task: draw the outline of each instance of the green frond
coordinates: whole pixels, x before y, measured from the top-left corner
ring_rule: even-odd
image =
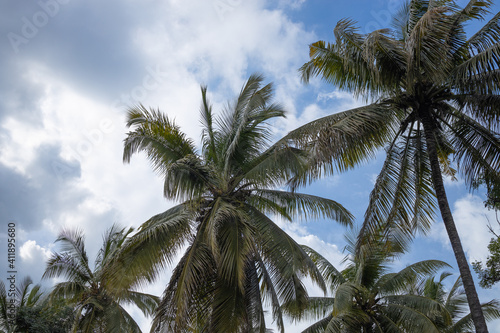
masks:
[[[214,130],[213,125],[213,117],[212,106],[207,98],[207,86],[201,86],[202,99],[202,103],[200,108],[202,127],[203,125],[202,136],[202,140],[203,154],[204,158],[208,161],[213,161],[216,165],[218,162],[218,157],[216,148],[217,144],[217,136]]]
[[[355,97],[367,94],[366,99],[370,97],[376,97],[385,88],[379,85],[382,81],[377,79],[378,75],[374,72],[372,66],[365,60],[362,46],[363,40],[363,36],[358,33],[353,21],[349,20],[340,20],[334,30],[337,41],[336,44],[325,43],[324,41],[319,41],[310,45],[310,61],[303,65],[300,69],[303,81],[308,82],[312,76],[320,76],[328,82],[333,84],[339,88],[353,93]]]
[[[433,186],[431,180],[431,171],[423,135],[418,127],[409,131],[408,135],[399,138],[399,142],[395,141],[388,147],[385,162],[377,178],[374,188],[371,193],[362,228],[359,235],[360,242],[369,241],[370,235],[377,235],[380,229],[390,231],[395,241],[403,245],[411,240],[415,231],[425,232],[429,230],[437,206]]]
[[[445,7],[434,7],[427,10],[418,20],[405,41],[405,47],[407,51],[407,59],[406,82],[410,83],[406,88],[410,93],[414,93],[414,89],[413,82],[420,80],[420,76],[422,72],[426,74],[426,79],[432,82],[444,82],[452,69],[452,63],[448,60],[451,55],[448,37],[451,26],[454,22],[449,17],[449,8]]]
[[[404,327],[410,331],[431,332],[439,333],[440,329],[426,314],[427,311],[439,311],[440,307],[439,303],[424,298],[419,296],[406,295],[404,300],[397,296],[386,297],[389,302],[386,306],[385,314],[395,322]],[[390,301],[398,301],[397,303],[393,303]],[[433,305],[428,308],[429,303]]]
[[[332,293],[333,293],[337,286],[343,283],[347,282],[345,278],[340,271],[339,271],[325,258],[320,254],[308,246],[302,245],[302,247],[318,268],[326,283]]]
[[[257,269],[259,267],[257,260],[249,259],[246,267],[245,298],[245,305],[247,314],[249,319],[247,326],[246,324],[248,330],[260,333],[266,333],[265,313],[260,288],[260,275]],[[281,328],[281,332],[284,332],[284,328]]]
[[[487,129],[471,118],[463,114],[454,114],[455,119],[450,129],[453,133],[452,143],[455,150],[455,159],[457,162],[459,172],[463,175],[466,182],[469,186],[476,180],[483,175],[489,175],[494,178],[500,178],[497,171],[500,170],[500,134]]]
[[[185,134],[181,132],[179,127],[158,110],[147,110],[144,106],[140,105],[128,110],[127,119],[127,126],[133,128],[133,131],[129,132],[124,142],[123,162],[129,163],[133,154],[144,151],[156,172],[163,176],[165,172],[165,168],[170,164],[189,155],[195,155],[195,147],[192,140],[188,139]]]
[[[405,290],[408,285],[420,278],[434,274],[438,271],[446,267],[452,267],[448,264],[439,260],[425,260],[410,265],[403,269],[397,273],[389,275],[387,278],[382,278],[379,282],[377,288],[381,293],[391,293],[396,294]]]
[[[160,214],[153,216],[141,226],[136,234],[125,243],[118,254],[110,271],[109,281],[114,285],[126,288],[153,281],[168,264],[172,264],[177,253],[190,238],[192,234],[192,227],[196,214],[187,201],[187,203],[176,206]]]
[[[461,111],[470,117],[471,117],[490,130],[496,132],[500,132],[500,97],[498,93],[500,92],[500,84],[496,87],[489,87],[488,90],[499,90],[495,93],[486,92],[481,94],[470,93],[470,94],[454,96],[459,105]],[[500,69],[492,74],[497,77],[493,80],[496,82],[500,82]],[[481,80],[482,85],[486,80]]]
[[[289,316],[296,320],[320,320],[332,313],[332,310],[334,306],[335,300],[333,297],[309,297],[307,303],[305,310],[298,313],[288,309],[289,305],[288,303],[283,304],[283,308],[287,314]]]
[[[352,226],[354,217],[351,213],[336,201],[312,195],[299,193],[273,190],[265,190],[255,189],[249,201],[256,207],[264,212],[268,212],[266,203],[270,201],[283,208],[286,212],[285,216],[289,216],[294,219],[300,216],[306,219],[325,218],[335,220],[340,223],[347,226]],[[271,208],[270,212],[273,212]]]
[[[315,283],[324,291],[326,291],[326,287],[320,272],[315,264],[299,244],[298,244],[287,234],[263,213],[251,206],[248,206],[256,232],[254,238],[263,261],[267,265],[269,265],[268,270],[274,279],[283,280],[277,284],[276,288],[279,298],[286,303],[287,299],[283,299],[283,290],[282,286],[293,283],[289,279],[295,272],[299,272],[304,275],[309,275],[314,283]]]
[[[245,307],[245,297],[242,293],[237,285],[231,285],[218,281],[215,286],[214,297],[211,316],[211,324],[210,329],[214,332],[221,332],[225,331],[230,332],[238,332],[239,329],[244,329],[248,322],[248,313]]]
[[[192,325],[205,325],[205,323],[209,323],[213,304],[216,279],[216,274],[215,263],[210,256],[210,249],[200,242],[192,242],[191,246],[187,248],[183,256],[173,270],[171,278],[162,296],[154,317],[152,324],[152,332],[161,331],[182,332]],[[196,264],[204,262],[205,260],[205,265],[203,269],[197,270]],[[203,318],[199,318],[199,314],[203,314]],[[197,268],[203,267],[203,263],[202,265]]]
[[[29,295],[30,287],[33,283],[31,277],[27,276],[20,281],[19,285],[16,286],[16,294],[17,302],[19,302],[19,306],[23,306],[26,305]]]
[[[485,50],[492,47],[500,42],[500,12],[494,15],[486,24],[468,39],[468,43],[475,51],[475,53],[483,52]],[[490,1],[471,1],[479,4],[481,3],[485,5],[490,6],[492,2]],[[483,18],[481,13],[479,18]]]
[[[466,81],[470,78],[477,77],[478,80],[487,80],[486,82],[491,82],[488,77],[492,71],[498,70],[498,65],[500,53],[500,48],[499,44],[495,44],[477,53],[472,55],[466,60],[462,62],[454,68],[451,75],[456,82],[460,83],[463,88],[471,85]]]
[[[139,292],[135,291],[128,291],[122,298],[122,302],[132,304],[138,307],[142,312],[146,316],[152,316],[156,310],[160,302],[160,298],[156,296],[149,294]]]
[[[224,155],[220,162],[223,162],[222,170],[225,175],[240,169],[244,162],[250,160],[259,155],[272,135],[271,129],[266,121],[275,117],[284,117],[284,110],[277,104],[269,103],[272,96],[272,85],[268,84],[262,87],[263,76],[258,75],[252,75],[247,81],[234,104],[229,104],[222,118],[218,119],[221,146],[218,150]]]
[[[196,235],[192,237],[191,244],[175,268],[170,281],[164,293],[153,323],[153,327],[160,327],[171,320],[175,327],[181,329],[189,323],[189,317],[195,314],[190,312],[197,309],[200,292],[206,292],[210,290],[210,284],[214,280],[216,269],[216,264],[213,258],[211,250],[204,242],[203,235],[207,224],[201,224],[200,230]]]
[[[124,332],[131,333],[142,333],[142,332],[139,326],[131,316],[117,303],[113,303],[107,307],[103,320],[105,327],[105,333],[120,333]]]
[[[171,163],[165,168],[164,183],[164,196],[168,199],[187,200],[204,195],[208,191],[214,188],[214,181],[212,178],[213,171],[208,167],[195,155],[189,155],[176,161]]]
[[[217,258],[218,274],[221,279],[231,285],[238,285],[241,291],[244,292],[245,272],[246,263],[249,257],[254,250],[255,245],[253,241],[256,230],[254,226],[251,225],[249,217],[244,215],[234,206],[225,206],[224,218],[218,221],[217,225],[209,229],[216,229],[217,238],[218,256]]]
[[[280,304],[279,297],[274,285],[273,277],[267,269],[265,264],[259,255],[257,261],[260,273],[261,287],[261,291],[265,304],[270,304],[272,311],[272,316],[281,332],[284,330],[283,314],[282,307]],[[284,310],[286,311],[286,307]]]
[[[376,153],[396,132],[397,121],[400,115],[398,111],[379,104],[372,104],[367,106],[361,107],[320,118],[296,129],[287,134],[281,141],[294,143],[306,150],[312,155],[312,175],[313,179],[321,175],[320,169],[328,170],[329,164],[341,172],[347,170],[374,157]],[[306,184],[302,180],[301,185]]]
[[[500,304],[497,300],[493,300],[486,303],[481,304],[484,316],[486,321],[490,321],[500,319]],[[449,333],[458,333],[463,332],[467,330],[474,331],[474,324],[471,317],[471,314],[469,313],[453,324],[446,332]]]
[[[61,282],[56,284],[52,289],[49,295],[49,302],[53,302],[59,299],[65,299],[68,303],[75,304],[81,300],[83,293],[87,290],[86,286],[80,283],[71,281]]]
[[[89,266],[89,263],[84,244],[84,237],[82,231],[63,230],[55,241],[61,243],[62,253],[53,253],[47,262],[46,268],[42,278],[50,278],[63,277],[72,280],[78,281],[83,284],[92,279],[93,278],[93,274]]]
[[[32,286],[28,293],[25,296],[25,300],[23,301],[23,305],[25,306],[32,307],[41,303],[43,299],[44,295],[44,293],[41,289],[41,285],[39,284],[35,284],[37,285]]]
[[[243,166],[241,173],[237,179],[243,180],[254,186],[263,188],[268,187],[278,187],[283,185],[294,176],[305,172],[307,165],[307,161],[308,155],[306,151],[283,143],[280,141],[264,152],[258,157]]]
[[[128,236],[133,232],[133,228],[120,228],[117,224],[113,224],[104,234],[103,238],[103,242],[98,252],[95,262],[95,271],[102,272],[106,270],[106,265],[109,265],[115,255],[119,250],[127,239]]]
[[[365,291],[365,288],[361,286],[351,282],[346,282],[339,285],[336,290],[335,295],[335,301],[333,311],[338,313],[347,312],[352,308],[353,304],[353,300],[356,295]]]
[[[329,315],[306,328],[306,329],[301,332],[303,333],[324,333],[329,323],[333,318],[332,315]]]
[[[468,306],[466,297],[465,292],[462,286],[461,276],[459,276],[453,285],[448,292],[446,300],[444,304],[449,313],[452,315],[453,319],[462,316],[468,312]]]

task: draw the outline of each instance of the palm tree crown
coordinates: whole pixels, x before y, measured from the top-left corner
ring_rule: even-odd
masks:
[[[279,330],[284,331],[280,303],[284,301],[304,303],[308,296],[301,282],[302,276],[309,275],[322,286],[323,282],[319,273],[306,253],[276,224],[265,214],[274,214],[291,221],[298,216],[332,218],[348,226],[352,220],[351,214],[335,201],[310,195],[278,190],[290,177],[304,168],[307,155],[301,150],[283,145],[269,145],[273,131],[268,122],[274,118],[285,116],[280,105],[271,102],[272,84],[262,85],[262,77],[253,74],[245,84],[236,100],[227,106],[220,116],[215,117],[207,97],[207,87],[202,87],[201,117],[203,126],[201,152],[197,152],[195,146],[168,117],[156,110],[148,110],[141,106],[129,110],[127,126],[134,128],[126,137],[124,147],[124,161],[129,162],[132,155],[141,151],[146,153],[154,169],[164,178],[164,194],[166,198],[181,201],[179,205],[153,217],[142,225],[127,247],[126,255],[133,254],[134,260],[129,262],[127,269],[146,281],[154,279],[166,263],[172,263],[181,248],[187,248],[174,270],[153,324],[153,330],[173,332],[267,332],[264,317],[265,304],[269,304]],[[119,283],[128,284],[122,278]]]
[[[398,237],[402,241],[409,241],[417,230],[425,232],[429,229],[435,208],[439,208],[455,254],[478,333],[487,331],[472,277],[453,219],[443,183],[443,175],[455,176],[452,160],[470,187],[479,179],[485,179],[487,184],[497,184],[500,180],[499,98],[500,50],[499,12],[472,36],[466,37],[465,24],[484,18],[492,2],[470,0],[464,8],[460,8],[451,0],[433,1],[413,0],[407,2],[394,18],[393,29],[382,29],[363,35],[352,20],[340,20],[335,29],[335,43],[317,42],[310,46],[311,60],[300,68],[305,81],[318,75],[342,89],[375,100],[372,104],[326,117],[310,123],[292,132],[285,138],[311,147],[315,154],[313,175],[321,168],[345,170],[374,155],[378,148],[386,145],[387,157],[371,195],[359,241],[378,230],[381,224],[396,223],[401,226]]]
[[[363,251],[363,256],[358,255],[353,239],[348,240],[349,244],[346,248],[350,251],[345,259],[348,263],[345,269],[339,271],[321,255],[309,247],[303,247],[318,266],[324,277],[332,297],[310,297],[307,309],[305,313],[294,313],[293,308],[288,312],[296,319],[306,318],[320,320],[308,327],[303,333],[361,332],[365,333],[402,332],[439,332],[439,326],[432,320],[439,317],[441,321],[448,323],[450,319],[446,310],[440,303],[432,299],[418,295],[406,293],[407,287],[416,281],[429,276],[444,267],[450,267],[445,263],[438,260],[426,260],[409,265],[398,272],[389,272],[390,264],[402,251],[396,244],[384,241]]]
[[[472,320],[471,315],[467,310],[467,301],[460,277],[457,278],[449,290],[447,291],[444,284],[445,279],[453,274],[444,271],[437,280],[435,276],[431,276],[424,279],[415,280],[413,284],[408,284],[408,293],[423,296],[439,302],[445,308],[449,315],[451,321],[447,323],[443,321],[441,317],[434,315],[433,319],[440,328],[440,331],[446,333],[456,333],[474,331],[474,324]],[[482,304],[483,312],[485,316],[486,320],[492,320],[500,318],[500,305],[497,300],[493,300],[486,303]]]
[[[139,326],[121,305],[128,304],[134,304],[146,315],[151,315],[159,303],[159,298],[155,296],[117,287],[110,278],[117,266],[116,255],[133,229],[120,229],[114,225],[106,233],[103,240],[103,244],[98,253],[95,263],[95,269],[91,269],[86,251],[82,232],[66,230],[61,232],[56,242],[61,242],[63,251],[59,253],[54,253],[47,263],[43,278],[53,278],[62,277],[68,280],[56,284],[50,294],[52,300],[63,299],[76,306],[76,317],[72,332],[92,333],[97,332],[101,333],[126,332],[141,333]]]

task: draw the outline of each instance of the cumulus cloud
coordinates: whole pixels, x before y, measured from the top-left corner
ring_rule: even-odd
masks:
[[[44,262],[51,257],[51,250],[44,248],[37,244],[35,240],[27,240],[20,248],[20,257],[25,264],[32,264],[42,262]]]
[[[39,244],[34,240],[26,240],[18,249],[18,256],[16,264],[16,269],[19,278],[30,276],[35,284],[39,283],[42,275],[45,269],[45,264],[51,255],[51,245],[43,246]]]

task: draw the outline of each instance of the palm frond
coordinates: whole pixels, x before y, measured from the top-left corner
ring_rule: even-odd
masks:
[[[333,316],[329,315],[306,328],[306,329],[301,332],[303,333],[324,333],[329,323],[333,318]]]
[[[431,182],[429,161],[425,152],[425,144],[423,136],[420,130],[416,128],[411,130],[407,136],[399,138],[400,142],[394,141],[387,149],[386,159],[376,181],[374,188],[371,193],[368,207],[365,213],[365,218],[359,234],[359,244],[370,240],[366,237],[378,234],[380,229],[391,232],[393,240],[403,245],[411,241],[415,231],[425,232],[429,230],[436,206],[434,190]]]
[[[59,299],[65,299],[68,303],[75,304],[81,300],[83,293],[87,290],[85,285],[82,285],[81,283],[70,281],[65,282],[61,282],[56,284],[52,289],[49,295],[49,302],[53,302]]]
[[[279,297],[274,285],[273,277],[267,269],[265,264],[259,254],[257,260],[260,273],[261,287],[261,292],[263,296],[264,301],[271,306],[272,312],[272,316],[275,321],[277,326],[280,331],[284,331],[283,313],[282,308],[280,304]]]
[[[142,333],[141,329],[135,320],[131,317],[129,313],[118,304],[113,302],[107,309],[106,313],[104,317],[105,328],[107,333],[120,333],[124,332],[131,333]]]
[[[493,300],[482,304],[482,308],[486,321],[497,320],[495,319],[500,319],[500,304],[497,300]],[[447,332],[452,333],[458,333],[463,332],[466,330],[474,331],[474,324],[470,313],[456,322],[449,328]]]
[[[490,130],[498,132],[500,131],[500,96],[496,93],[492,93],[486,91],[479,94],[472,93],[463,95],[456,95],[455,100],[459,103],[460,110]],[[487,73],[491,76],[498,76],[493,80],[496,82],[500,82],[500,70],[493,73]],[[496,87],[488,87],[488,90],[498,90],[500,93],[500,85]],[[489,81],[487,80],[481,80],[480,85]],[[479,84],[475,84],[476,88]]]
[[[135,291],[128,291],[122,298],[123,302],[132,304],[136,306],[141,310],[144,315],[148,316],[152,316],[156,310],[157,307],[160,302],[160,298],[156,296],[149,294],[139,292]]]
[[[457,162],[458,169],[464,176],[465,181],[470,185],[482,175],[489,175],[494,178],[500,178],[497,171],[500,170],[500,135],[484,127],[473,119],[463,114],[454,114],[455,120],[450,129],[453,133],[452,143],[455,150],[455,158]]]
[[[302,245],[302,247],[320,271],[327,285],[332,293],[333,293],[337,286],[341,284],[346,282],[345,278],[340,271],[339,271],[325,258],[320,254],[308,246]]]
[[[405,302],[401,302],[398,296],[392,296],[387,298],[389,302],[387,305],[387,311],[384,313],[395,322],[407,328],[408,330],[413,331],[413,330],[432,333],[431,332],[439,333],[440,331],[439,327],[424,313],[429,310],[433,311],[438,311],[440,307],[439,303],[430,301],[431,300],[418,296],[407,295]],[[428,302],[434,305],[429,309],[428,306]],[[396,301],[400,301],[397,303],[393,303],[390,301]],[[414,308],[416,305],[417,309]]]
[[[438,260],[425,260],[409,265],[397,273],[389,275],[387,277],[380,280],[377,289],[384,293],[391,293],[396,294],[405,290],[409,284],[425,276],[429,276],[446,267],[452,267],[445,262]]]
[[[238,176],[237,180],[243,180],[257,187],[278,187],[283,185],[291,178],[298,174],[304,173],[307,166],[307,152],[301,149],[284,144],[280,141],[265,151],[258,157],[248,163],[242,168],[241,175]]]
[[[81,284],[93,278],[93,274],[89,266],[89,263],[84,244],[84,237],[82,231],[63,230],[59,235],[55,242],[61,242],[62,253],[53,253],[51,257],[47,262],[46,268],[42,278],[64,277],[71,280],[78,280]]]
[[[220,150],[224,155],[223,159],[224,163],[223,168],[224,174],[228,174],[233,169],[240,169],[243,162],[258,155],[264,145],[271,136],[270,128],[264,123],[268,120],[275,117],[284,117],[284,111],[280,105],[269,103],[272,95],[272,85],[268,84],[262,87],[261,84],[263,77],[259,75],[251,75],[242,89],[234,105],[229,106],[224,115],[219,121],[221,140],[220,142],[221,146]]]
[[[336,201],[312,195],[293,192],[270,190],[266,190],[256,189],[250,199],[253,205],[262,211],[267,212],[268,202],[271,202],[283,208],[286,213],[285,216],[289,216],[293,219],[301,216],[306,219],[323,218],[332,219],[346,226],[352,226],[354,217],[351,213]],[[271,212],[273,212],[273,206],[271,206]]]
[[[123,161],[129,163],[133,154],[141,151],[145,152],[153,167],[160,175],[164,175],[165,169],[169,164],[189,155],[195,155],[195,147],[192,140],[188,139],[185,134],[181,132],[179,127],[158,110],[147,110],[144,106],[140,105],[136,107],[129,109],[127,116],[127,126],[135,129],[128,133],[124,143]]]
[[[175,256],[187,240],[190,239],[192,224],[196,216],[189,203],[178,205],[162,213],[152,217],[141,226],[136,234],[125,243],[115,259],[113,268],[109,270],[109,281],[116,286],[121,286],[125,289],[144,283],[153,281],[167,264],[171,264],[175,258]]]
[[[207,161],[213,161],[216,165],[218,157],[216,149],[217,141],[217,136],[213,126],[213,117],[212,106],[208,100],[207,95],[207,86],[201,86],[202,100],[202,104],[200,108],[200,113],[201,113],[203,129],[202,134],[202,139],[203,155]]]
[[[283,138],[281,142],[292,142],[305,149],[312,155],[311,168],[312,180],[322,175],[320,170],[324,169],[327,174],[333,171],[328,172],[329,165],[340,171],[345,171],[375,156],[375,154],[396,132],[397,121],[400,115],[398,111],[379,104],[373,104],[361,107],[327,116],[311,122],[292,131]],[[298,183],[304,185],[306,178]]]
[[[262,259],[265,264],[270,266],[268,269],[271,273],[276,284],[276,279],[284,281],[277,283],[276,289],[280,298],[285,302],[289,300],[283,298],[283,289],[286,284],[290,284],[294,281],[287,280],[296,272],[300,272],[305,275],[309,275],[313,281],[323,290],[326,291],[325,284],[320,272],[314,263],[304,250],[292,238],[265,215],[258,210],[251,206],[248,206],[256,231],[255,236]]]
[[[477,53],[482,52],[500,42],[500,12],[494,15],[486,24],[468,39],[468,43]],[[488,7],[492,4],[492,1],[473,1],[479,4],[481,3]]]

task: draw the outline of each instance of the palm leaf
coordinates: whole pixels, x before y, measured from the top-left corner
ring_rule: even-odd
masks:
[[[317,196],[293,192],[289,192],[273,190],[265,190],[256,189],[250,200],[253,205],[264,212],[268,212],[269,202],[275,203],[270,208],[272,213],[275,204],[281,207],[292,220],[302,215],[305,219],[323,218],[332,219],[346,226],[351,226],[353,221],[353,215],[341,205],[335,201]]]

